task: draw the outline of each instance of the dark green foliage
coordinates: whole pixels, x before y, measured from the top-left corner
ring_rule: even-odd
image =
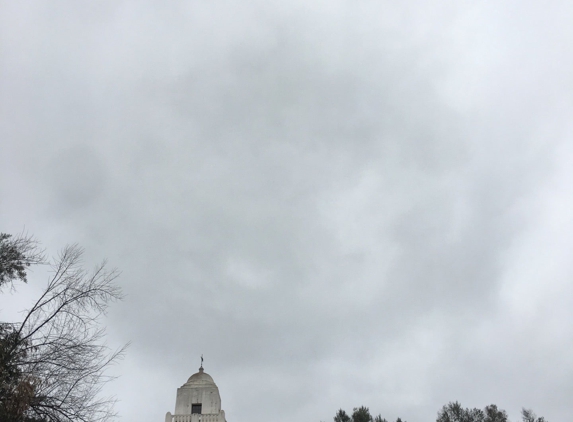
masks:
[[[364,406],[360,406],[362,407],[354,408],[353,411],[352,416],[349,416],[342,408],[337,412],[334,418],[334,422],[388,422],[387,419],[383,418],[380,414],[374,417],[373,418],[368,408]],[[402,422],[401,418],[398,418],[396,422]]]
[[[373,420],[368,408],[363,406],[361,406],[361,407],[353,409],[352,420],[352,422],[372,422]]]
[[[42,252],[39,250],[37,241],[30,237],[22,236],[15,238],[8,234],[0,233],[0,287],[19,279],[24,282],[27,282],[27,277],[26,270],[32,264],[36,264],[42,262],[43,258]]]
[[[492,404],[485,407],[484,411],[485,415],[485,422],[508,422],[508,418],[507,413],[503,410],[499,410],[496,405]]]
[[[0,421],[7,422],[29,422],[34,421],[25,415],[35,395],[35,381],[23,371],[23,364],[28,356],[28,342],[22,338],[22,335],[17,325],[2,322],[0,326]],[[27,281],[26,270],[31,264],[40,262],[42,258],[37,248],[37,243],[29,237],[12,238],[10,234],[0,233],[0,287],[16,280]]]
[[[544,417],[537,417],[535,413],[530,409],[527,409],[523,408],[522,411],[522,418],[523,422],[547,422]]]
[[[438,416],[436,422],[483,422],[485,417],[484,413],[479,414],[480,411],[477,409],[466,409],[462,407],[460,403],[456,401],[457,402],[451,402],[446,405],[439,411]]]
[[[500,409],[494,404],[487,406],[482,410],[477,408],[463,408],[461,404],[457,402],[451,402],[446,405],[439,411],[436,422],[509,422],[506,411]],[[354,409],[351,417],[343,409],[339,409],[334,418],[334,422],[388,422],[380,414],[374,417],[370,413],[369,408],[362,406]],[[533,410],[522,409],[522,422],[548,422],[544,417],[537,417]],[[396,422],[407,422],[398,417]]]
[[[350,417],[344,410],[340,409],[339,409],[334,418],[334,422],[350,422],[351,418]]]
[[[498,409],[496,405],[489,405],[483,410],[475,408],[473,409],[467,408],[463,408],[459,402],[450,402],[449,404],[444,406],[438,414],[437,422],[508,422],[507,415],[505,411]]]
[[[478,409],[463,408],[460,403],[456,401],[457,402],[451,402],[443,407],[438,414],[437,422],[509,422],[508,419],[507,413],[503,410],[498,409],[494,404],[486,406],[484,410]],[[547,422],[543,417],[539,418],[530,410],[523,409],[522,414],[523,422]]]
[[[33,377],[26,375],[22,370],[22,364],[26,361],[27,355],[27,342],[23,341],[20,334],[12,324],[1,323],[0,326],[0,421],[7,422],[41,422],[44,420],[27,415],[27,411],[34,400],[36,389],[36,383]]]
[[[17,413],[18,402],[19,402],[17,395],[18,387],[22,379],[22,372],[18,364],[21,359],[18,352],[19,336],[16,330],[9,324],[0,324],[0,421],[11,420],[10,413]]]

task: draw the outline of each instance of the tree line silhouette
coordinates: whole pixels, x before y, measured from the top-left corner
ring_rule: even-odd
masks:
[[[500,409],[494,404],[487,406],[483,409],[475,408],[465,408],[457,401],[446,404],[438,412],[436,422],[510,422],[506,411]],[[352,414],[348,414],[345,410],[339,409],[333,419],[336,422],[391,422],[379,414],[373,417],[368,407],[362,406],[354,408]],[[532,410],[523,408],[521,412],[522,422],[549,422],[543,417],[538,417]],[[408,422],[398,417],[395,422]]]

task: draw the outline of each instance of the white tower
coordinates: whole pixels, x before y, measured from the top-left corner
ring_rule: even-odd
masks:
[[[221,410],[221,400],[218,388],[211,376],[204,372],[202,364],[198,372],[192,375],[183,386],[177,389],[177,393],[175,409],[175,414],[167,413],[165,418],[165,422],[226,422],[224,410]]]

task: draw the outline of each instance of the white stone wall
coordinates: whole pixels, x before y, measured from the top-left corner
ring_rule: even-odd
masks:
[[[191,414],[191,405],[202,403],[202,414],[218,414],[221,410],[221,401],[218,389],[215,385],[207,386],[203,386],[191,387],[187,385],[184,385],[177,390],[177,394],[175,412],[176,415],[184,415]]]

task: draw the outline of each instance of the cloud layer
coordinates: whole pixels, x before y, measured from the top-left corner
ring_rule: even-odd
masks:
[[[100,1],[89,5],[63,1],[30,5],[1,2],[0,104],[2,231],[17,233],[26,227],[53,251],[75,241],[86,247],[88,263],[105,257],[122,271],[120,282],[128,298],[114,308],[107,321],[112,343],[133,342],[126,360],[113,370],[122,376],[108,389],[119,397],[122,420],[159,420],[174,406],[175,390],[195,371],[203,352],[207,370],[218,383],[229,421],[330,420],[337,409],[363,405],[389,419],[432,420],[440,406],[454,399],[478,408],[494,402],[516,419],[521,406],[531,407],[553,421],[568,419],[573,394],[571,248],[572,109],[570,5],[561,0],[547,3],[371,2],[206,2]],[[33,294],[25,288],[21,295],[2,296],[0,305]]]

